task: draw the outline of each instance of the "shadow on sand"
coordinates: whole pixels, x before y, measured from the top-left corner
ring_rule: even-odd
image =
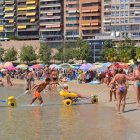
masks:
[[[132,112],[133,111],[137,111],[139,109],[131,109],[124,112],[125,113]]]

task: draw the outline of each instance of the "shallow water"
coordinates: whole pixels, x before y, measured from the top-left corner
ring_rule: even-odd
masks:
[[[94,105],[86,103],[79,103],[70,107],[66,107],[62,105],[61,98],[56,94],[42,94],[44,101],[44,106],[37,106],[38,101],[36,101],[34,106],[30,106],[29,103],[33,95],[27,94],[26,95],[20,96],[17,101],[18,106],[14,108],[8,108],[6,103],[0,102],[0,129],[1,127],[0,135],[0,139],[7,140],[139,140],[140,138],[139,133],[134,125],[127,120],[122,117],[123,116],[116,115],[114,108],[104,107],[99,104],[98,105]],[[13,95],[16,97],[24,93],[23,89],[19,88],[15,88],[11,87],[12,88],[0,88],[0,99],[7,99],[8,96]]]

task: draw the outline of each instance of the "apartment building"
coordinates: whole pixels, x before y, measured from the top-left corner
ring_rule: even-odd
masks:
[[[102,33],[106,33],[108,35],[112,34],[111,33],[111,2],[112,4],[111,0],[102,0],[102,6],[101,4],[102,8],[101,7],[102,11],[101,14],[102,12],[102,24],[101,29]]]
[[[61,0],[40,0],[40,24],[39,22],[40,30],[40,38],[41,40],[50,41],[58,41],[63,40],[63,1]]]
[[[94,38],[96,34],[101,32],[101,0],[80,0],[79,5],[80,3],[80,17],[79,21],[80,25],[79,32],[80,30],[80,35],[83,39],[87,39]]]
[[[1,0],[0,3],[0,37],[3,38],[11,37],[15,35],[15,30],[16,32],[15,27],[15,17],[16,19],[15,12],[15,8],[16,8],[15,4],[15,0]]]
[[[100,33],[101,31],[101,0],[68,0],[64,0],[64,33],[67,40],[74,40],[78,37],[80,37],[84,39],[87,39],[94,38],[96,33]]]
[[[79,19],[80,15],[79,10],[79,0],[64,0],[64,31],[65,39],[68,40],[76,40],[76,38],[80,37],[79,26]]]
[[[17,5],[17,31],[16,36],[20,39],[38,39],[39,37],[39,1],[37,0],[17,0],[16,7]]]
[[[116,35],[122,38],[124,38],[128,37],[132,39],[135,39],[140,37],[140,0],[112,0],[111,9],[111,23],[112,31],[117,33]]]

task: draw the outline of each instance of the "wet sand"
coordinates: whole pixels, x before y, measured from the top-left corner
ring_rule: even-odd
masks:
[[[94,94],[98,95],[99,103],[96,105],[80,103],[71,107],[67,108],[62,105],[62,99],[56,94],[43,94],[43,98],[45,99],[45,105],[41,108],[38,109],[38,107],[32,108],[30,113],[34,120],[38,118],[41,125],[37,124],[38,129],[39,133],[36,138],[28,134],[30,139],[36,139],[41,137],[41,134],[47,136],[41,139],[56,140],[54,139],[67,140],[124,140],[139,140],[140,136],[139,132],[140,128],[139,122],[140,110],[136,108],[135,98],[135,94],[133,90],[133,86],[130,85],[128,92],[126,108],[124,113],[120,115],[117,114],[115,109],[116,105],[115,101],[109,103],[109,88],[106,87],[106,85],[97,85],[83,84],[79,84],[75,81],[66,83],[70,86],[69,87],[70,91],[74,91],[81,94],[85,95],[89,95]],[[9,88],[13,89],[17,88],[16,93],[22,93],[24,90],[27,81],[19,80],[15,80],[14,78],[13,82],[15,86]],[[30,110],[30,107],[26,106],[25,105],[26,109],[22,109],[22,111],[18,108],[17,110],[13,109],[16,113],[21,112],[19,114],[26,117],[20,119],[24,121],[27,119],[29,119],[26,110]],[[19,104],[22,105],[29,103],[32,97],[31,95],[26,95],[28,96],[24,96],[18,100]],[[43,114],[47,111],[47,115],[46,118]],[[52,123],[52,125],[49,123],[49,118]],[[42,81],[36,81],[36,83],[40,83]],[[2,88],[5,93],[6,88]],[[43,117],[43,122],[39,119]],[[31,113],[36,112],[33,116]],[[2,96],[6,98],[6,94]],[[26,129],[26,125],[22,129]],[[32,134],[37,130],[33,130]],[[46,130],[46,134],[42,133]],[[10,95],[9,90],[7,95]],[[19,120],[14,120],[16,123]],[[45,127],[49,124],[51,126]],[[21,90],[22,88],[22,92],[18,92]],[[14,94],[12,90],[11,94]],[[53,133],[53,136],[49,135]],[[4,132],[4,130],[0,133]],[[20,85],[20,90],[19,88]],[[18,114],[17,117],[18,119]]]

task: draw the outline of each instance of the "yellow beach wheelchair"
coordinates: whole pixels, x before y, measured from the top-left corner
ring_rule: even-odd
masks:
[[[60,91],[60,96],[64,97],[63,102],[63,103],[65,106],[69,106],[73,105],[73,101],[74,102],[82,101],[90,99],[92,100],[90,102],[93,104],[97,104],[98,102],[98,100],[97,95],[94,95],[86,98],[82,98],[78,96],[78,94],[70,92],[67,92],[63,90]]]

